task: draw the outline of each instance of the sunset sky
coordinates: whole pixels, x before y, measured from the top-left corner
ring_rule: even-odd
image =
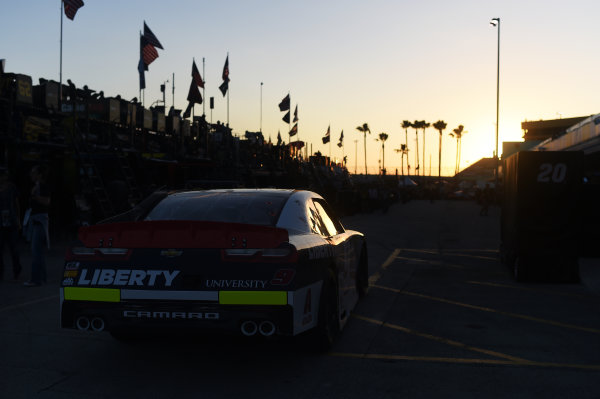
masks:
[[[73,21],[64,18],[63,81],[70,79],[80,88],[85,84],[107,96],[138,97],[139,32],[145,21],[164,46],[146,74],[145,106],[161,98],[160,85],[168,79],[167,106],[172,104],[171,81],[175,73],[175,107],[185,109],[193,56],[202,74],[202,61],[205,57],[206,97],[216,97],[212,120],[226,121],[227,102],[218,90],[225,58],[229,52],[230,81],[230,124],[235,134],[260,130],[260,85],[263,81],[262,128],[265,137],[276,140],[278,130],[287,142],[288,125],[282,121],[277,104],[289,91],[293,108],[299,104],[299,139],[312,143],[312,149],[329,155],[329,146],[320,142],[330,124],[332,135],[331,156],[341,158],[342,152],[336,145],[342,129],[349,170],[353,173],[356,161],[354,140],[358,140],[358,171],[364,170],[362,135],[355,127],[367,122],[373,133],[367,140],[367,162],[370,172],[376,174],[381,145],[374,140],[381,131],[389,134],[384,157],[388,171],[400,170],[400,156],[392,151],[405,141],[402,120],[446,121],[448,126],[443,135],[442,174],[453,174],[457,143],[448,134],[461,123],[464,127],[461,169],[485,156],[492,156],[495,146],[497,29],[489,24],[492,17],[501,17],[500,93],[500,141],[521,141],[521,121],[590,115],[600,112],[597,90],[600,86],[600,54],[598,50],[600,3],[596,0],[493,1],[481,0],[366,1],[344,0],[235,0],[218,2],[133,0],[86,0]],[[0,58],[6,58],[6,71],[32,75],[35,84],[40,77],[59,80],[60,0],[30,0],[4,3],[0,19]],[[426,159],[428,173],[430,154],[432,174],[437,175],[438,133],[432,127],[427,130]],[[415,167],[415,132],[409,129],[410,166]],[[419,133],[419,152],[422,159],[422,133]],[[202,114],[202,106],[195,106],[196,115]],[[207,119],[212,117],[206,104]]]

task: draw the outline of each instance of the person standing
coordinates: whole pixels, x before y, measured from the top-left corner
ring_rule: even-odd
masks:
[[[44,247],[49,248],[49,219],[48,214],[50,203],[50,191],[46,182],[48,173],[47,167],[43,165],[36,165],[31,169],[30,176],[34,184],[31,194],[30,201],[30,208],[31,210],[28,225],[27,235],[31,242],[32,257],[31,274],[31,279],[23,284],[27,287],[39,286],[46,281],[46,267]]]
[[[4,275],[4,249],[5,243],[8,247],[12,261],[13,273],[15,280],[17,280],[22,269],[17,246],[18,242],[19,231],[21,230],[19,205],[18,198],[18,191],[15,185],[9,179],[8,169],[4,168],[0,168],[0,214],[1,218],[0,233],[0,280],[2,280]]]

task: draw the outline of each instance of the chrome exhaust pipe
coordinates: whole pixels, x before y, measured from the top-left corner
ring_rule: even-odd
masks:
[[[76,327],[81,331],[87,331],[90,327],[90,321],[87,317],[83,316],[79,316],[76,321]]]
[[[258,329],[257,323],[251,320],[246,320],[248,321],[244,321],[241,325],[241,330],[242,334],[249,337],[254,335],[257,333]]]
[[[266,337],[271,336],[275,333],[276,329],[276,325],[272,322],[267,320],[268,321],[262,321],[259,326],[259,331],[262,335]]]
[[[103,331],[105,327],[105,323],[103,319],[99,317],[95,317],[91,320],[90,325],[91,329],[94,331],[98,332]]]

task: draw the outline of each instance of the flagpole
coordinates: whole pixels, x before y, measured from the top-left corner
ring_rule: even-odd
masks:
[[[205,118],[205,98],[206,100],[205,91],[205,87],[206,83],[204,80],[203,89],[203,115]],[[204,79],[206,78],[205,69],[205,57],[202,58],[203,66],[203,75]],[[212,119],[211,122],[212,124]]]
[[[261,82],[260,85],[260,131],[262,135],[262,122],[263,108],[262,110],[263,104],[263,82]]]
[[[193,127],[193,122],[194,118],[193,120],[195,113],[194,115],[195,109],[195,102],[190,103],[192,104],[192,125]],[[195,65],[195,57],[193,57],[193,65]],[[192,79],[194,79],[193,76],[193,72],[192,75]]]
[[[229,103],[230,97],[230,89],[228,84],[227,87],[227,125],[230,129],[229,109],[230,101]],[[227,59],[228,61],[228,57],[229,53],[227,53]],[[229,79],[227,75],[228,81],[229,83]]]
[[[172,97],[173,95],[172,102],[172,106],[174,112],[174,106],[175,90],[175,86],[174,82],[175,78],[175,74],[173,72],[172,77]]]
[[[291,104],[292,104],[291,100],[290,91],[288,91],[289,107],[289,108],[288,112],[290,113],[290,117],[288,119],[288,131],[290,150],[291,148],[291,134],[290,136],[291,130],[291,119],[292,121],[291,114]],[[296,135],[298,134],[296,131]]]
[[[140,100],[142,107],[144,107],[144,99],[145,81],[145,66],[144,68],[144,88],[143,90],[140,85]],[[141,62],[144,62],[144,67],[145,65],[145,63],[143,60],[142,50],[140,47],[140,54]],[[142,33],[141,29],[139,32],[140,36],[140,40],[141,42]]]
[[[62,111],[62,64],[63,42],[63,0],[60,0],[60,13],[61,17],[60,28],[60,50],[59,73],[59,106],[61,113]]]
[[[330,126],[328,127],[329,139],[329,161],[330,165],[332,164],[331,149],[331,133]]]
[[[291,131],[291,103],[292,105],[290,93],[288,90],[289,107],[288,112],[290,113],[290,117],[288,119],[288,131]],[[291,141],[291,135],[290,137],[290,143]]]

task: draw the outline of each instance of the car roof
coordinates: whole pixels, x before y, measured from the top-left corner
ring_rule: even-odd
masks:
[[[283,197],[288,197],[298,190],[288,189],[260,188],[255,189],[241,188],[239,189],[220,189],[198,190],[188,190],[172,191],[167,195],[186,194],[208,193],[221,194],[227,194],[231,193],[242,194],[267,195],[280,195]]]

